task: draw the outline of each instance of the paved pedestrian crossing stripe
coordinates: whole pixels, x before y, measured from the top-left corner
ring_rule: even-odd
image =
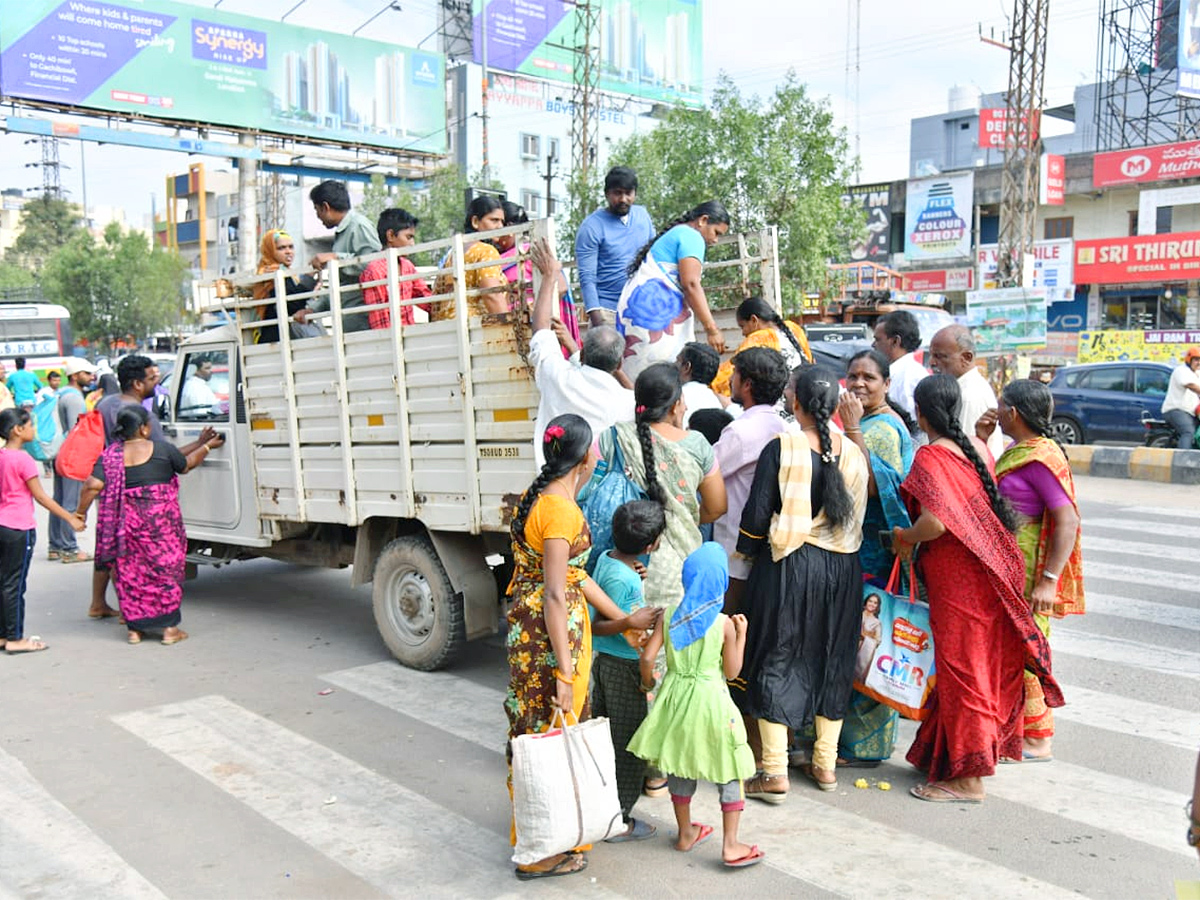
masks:
[[[1085,592],[1087,614],[1094,613],[1200,632],[1200,609],[1173,604],[1127,598],[1109,594],[1090,591]]]

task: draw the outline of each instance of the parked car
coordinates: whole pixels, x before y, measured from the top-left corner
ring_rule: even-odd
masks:
[[[1060,368],[1049,384],[1054,400],[1055,412],[1051,426],[1053,436],[1063,444],[1079,444],[1107,441],[1143,444],[1145,437],[1144,418],[1159,418],[1173,367],[1165,363],[1132,360],[1077,365]]]
[[[872,336],[866,324],[862,323],[815,323],[804,326],[804,331],[810,343],[823,341],[832,342],[839,342],[849,340],[870,340]]]
[[[854,355],[863,350],[872,348],[872,341],[863,339],[851,339],[838,341],[814,341],[810,343],[810,349],[813,355],[814,363],[828,366],[838,373],[839,378],[844,378],[848,368],[849,361]]]

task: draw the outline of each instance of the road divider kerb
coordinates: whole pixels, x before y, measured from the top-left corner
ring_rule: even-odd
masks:
[[[1181,450],[1140,447],[1114,447],[1087,445],[1070,445],[1064,447],[1073,472],[1078,475],[1193,485],[1200,484],[1200,450]]]

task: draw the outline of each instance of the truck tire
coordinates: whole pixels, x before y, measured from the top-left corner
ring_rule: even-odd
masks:
[[[465,639],[463,597],[455,591],[434,547],[424,535],[404,535],[388,543],[376,560],[373,583],[373,610],[379,632],[392,654],[404,665],[421,671],[434,671],[448,664]]]

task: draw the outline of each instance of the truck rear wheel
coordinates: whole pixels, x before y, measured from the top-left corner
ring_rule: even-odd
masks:
[[[401,663],[415,669],[431,672],[448,664],[465,638],[463,597],[455,591],[435,549],[428,539],[421,535],[405,535],[388,543],[376,560],[373,583],[373,608],[378,630],[388,648]]]

